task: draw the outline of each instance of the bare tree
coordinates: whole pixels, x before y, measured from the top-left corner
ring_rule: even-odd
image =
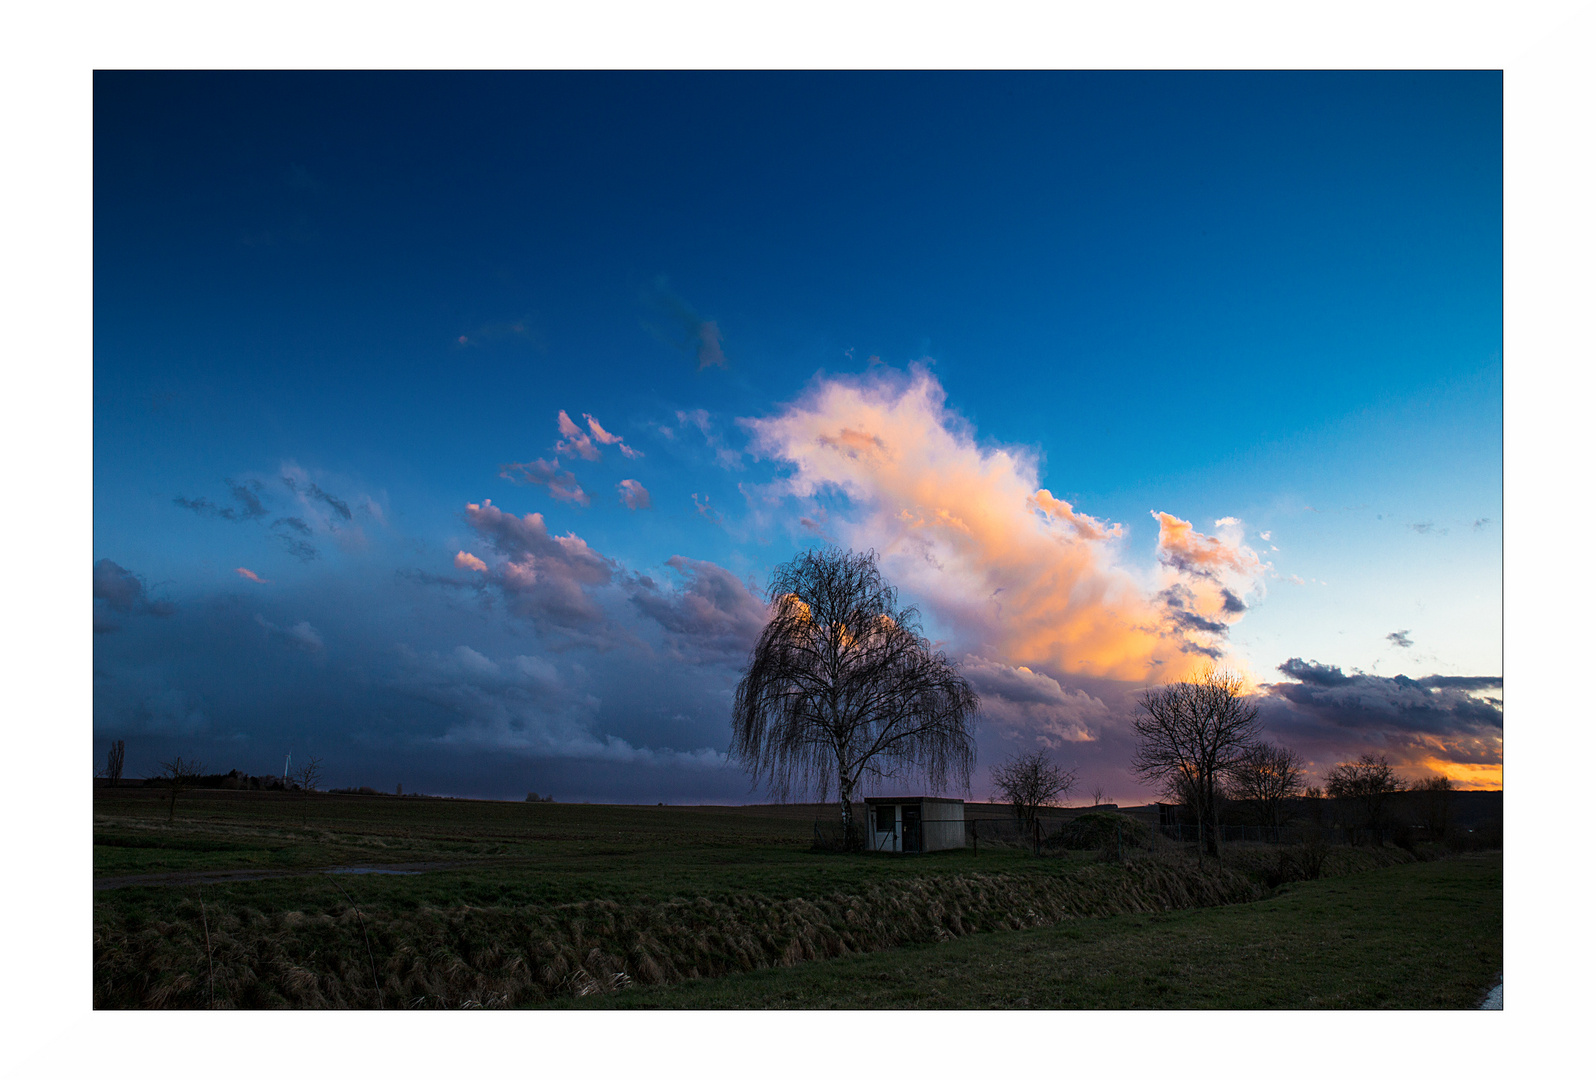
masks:
[[[1141,777],[1158,782],[1175,797],[1189,800],[1198,818],[1200,848],[1218,858],[1218,809],[1223,782],[1242,759],[1247,747],[1256,741],[1258,707],[1243,698],[1242,682],[1238,676],[1210,668],[1193,681],[1176,683],[1145,692],[1139,703],[1142,712],[1134,726],[1140,740],[1132,766]]]
[[[1104,791],[1100,785],[1095,785],[1091,793],[1094,807],[1101,805],[1105,799]]]
[[[1425,815],[1427,829],[1431,839],[1444,840],[1450,825],[1454,788],[1449,778],[1438,775],[1426,779],[1415,786],[1415,790],[1422,794],[1422,808]]]
[[[125,748],[124,741],[119,739],[112,742],[109,749],[105,774],[109,781],[109,785],[113,787],[118,785],[122,776],[125,759]]]
[[[1058,805],[1076,783],[1075,773],[1052,763],[1041,749],[1020,754],[991,769],[992,782],[1012,806],[1023,834],[1035,831],[1040,807]]]
[[[1251,801],[1258,809],[1261,823],[1278,827],[1284,824],[1289,800],[1301,794],[1305,772],[1305,761],[1298,753],[1287,747],[1258,742],[1247,747],[1231,771],[1229,785],[1231,798]]]
[[[315,792],[322,776],[321,758],[313,756],[294,773],[295,782],[306,792]]]
[[[754,648],[734,698],[732,754],[748,768],[756,785],[763,777],[778,798],[810,790],[825,800],[836,783],[844,841],[851,849],[860,846],[852,802],[862,779],[921,775],[933,790],[943,790],[951,778],[967,790],[976,752],[968,729],[980,710],[978,697],[953,664],[918,633],[918,611],[898,607],[896,590],[882,580],[874,551],[857,554],[832,548],[805,552],[775,569],[769,587],[770,617]]]
[[[176,799],[181,791],[192,784],[202,773],[202,764],[196,760],[186,760],[179,756],[171,760],[161,763],[162,771],[159,778],[170,788],[169,824],[174,818]]]
[[[1379,830],[1386,825],[1391,796],[1405,789],[1405,782],[1394,772],[1385,755],[1366,754],[1360,756],[1356,761],[1340,763],[1325,775],[1325,791],[1328,798],[1352,801],[1361,811],[1362,822],[1379,838]]]

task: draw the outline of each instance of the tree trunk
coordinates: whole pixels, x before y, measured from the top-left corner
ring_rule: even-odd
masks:
[[[1210,788],[1206,793],[1206,805],[1202,811],[1206,819],[1205,829],[1206,833],[1205,842],[1207,853],[1218,860],[1220,855],[1218,836],[1217,793]]]
[[[842,825],[842,841],[845,850],[851,851],[862,847],[858,837],[853,814],[853,784],[845,773],[839,772],[839,796]]]

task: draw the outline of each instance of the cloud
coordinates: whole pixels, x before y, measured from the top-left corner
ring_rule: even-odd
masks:
[[[1386,636],[1386,639],[1396,646],[1403,648],[1411,648],[1413,644],[1409,631],[1404,630],[1391,633]]]
[[[647,509],[651,507],[651,496],[645,487],[635,479],[624,479],[617,486],[621,503],[631,510]]]
[[[700,431],[708,447],[713,451],[716,464],[729,470],[742,468],[742,453],[727,446],[724,440],[716,430],[707,411],[702,408],[689,411],[677,410],[676,415],[679,424],[684,428],[690,426]],[[666,433],[670,437],[674,437],[669,428],[661,428],[662,433]]]
[[[691,495],[696,510],[699,515],[714,523],[719,524],[722,520],[721,515],[712,508],[708,496],[702,496],[696,492]]]
[[[661,277],[655,280],[653,289],[644,294],[644,302],[669,321],[670,325],[665,327],[649,324],[644,325],[659,341],[694,354],[699,372],[709,367],[726,368],[727,360],[722,347],[722,335],[717,323],[703,318],[689,305],[668,288],[668,279]]]
[[[553,498],[583,506],[589,505],[591,499],[576,482],[573,472],[560,470],[558,460],[550,461],[537,459],[526,463],[512,463],[501,466],[500,476],[514,483],[545,486]]]
[[[302,475],[298,477],[286,472],[281,478],[285,486],[303,498],[318,501],[324,504],[345,521],[352,521],[352,513],[346,502],[328,493],[315,483],[304,479]]]
[[[234,570],[236,574],[248,580],[261,584],[266,584],[271,582],[267,579],[263,579],[255,572],[243,567],[239,567]]]
[[[233,497],[235,506],[219,506],[203,496],[196,499],[188,499],[180,495],[174,498],[174,504],[197,513],[232,521],[245,521],[259,519],[268,513],[259,496],[265,491],[261,484],[252,480],[242,484],[229,479],[224,481]]]
[[[1407,527],[1413,531],[1422,535],[1432,534],[1445,535],[1449,532],[1445,527],[1441,527],[1430,521],[1415,523],[1409,523]]]
[[[559,433],[566,438],[555,444],[555,452],[559,454],[574,455],[589,461],[599,461],[602,453],[594,444],[592,439],[579,428],[563,409],[558,412],[557,421]]]
[[[1263,568],[1256,554],[1235,540],[1227,540],[1217,536],[1207,536],[1193,530],[1192,523],[1163,512],[1153,511],[1152,515],[1159,523],[1158,551],[1160,561],[1187,574],[1217,580],[1230,573],[1249,579],[1256,578]],[[1215,522],[1220,529],[1232,529],[1240,525],[1235,518],[1225,518]]]
[[[1029,668],[1136,681],[1176,677],[1192,672],[1223,646],[1223,633],[1239,616],[1240,598],[1261,589],[1262,563],[1240,543],[1239,524],[1225,526],[1218,537],[1205,537],[1176,517],[1163,515],[1158,564],[1136,573],[1119,563],[1125,529],[1084,514],[1040,485],[1038,457],[1028,449],[979,444],[969,424],[947,409],[942,385],[922,367],[905,374],[881,367],[860,375],[817,379],[806,393],[773,416],[745,421],[754,452],[788,466],[788,476],[777,483],[786,496],[812,505],[821,496],[842,495],[849,504],[830,518],[831,531],[853,549],[873,548],[882,554],[883,571],[980,651]]]
[[[801,515],[798,519],[799,527],[833,544],[837,541],[826,529],[827,513],[823,507],[814,518]]]
[[[309,562],[318,558],[318,549],[309,542],[283,532],[278,532],[274,534],[278,540],[289,553],[302,562]]]
[[[171,602],[150,600],[144,581],[140,576],[109,559],[103,558],[93,564],[93,599],[104,603],[106,608],[123,615],[150,615],[162,617],[171,615],[176,609]],[[95,629],[101,633],[116,629],[116,625],[106,617],[96,614]]]
[[[1277,669],[1291,681],[1261,685],[1262,722],[1284,741],[1326,754],[1323,768],[1364,751],[1387,752],[1394,762],[1410,770],[1441,773],[1475,781],[1493,769],[1499,787],[1503,723],[1502,678],[1498,676],[1374,676],[1362,672],[1344,673],[1340,667],[1291,657]]]
[[[307,621],[301,621],[285,629],[257,614],[255,618],[256,623],[267,630],[270,639],[289,648],[309,653],[318,653],[322,651],[324,643],[319,632]]]
[[[665,564],[682,576],[683,582],[677,589],[663,590],[648,577],[638,578],[630,599],[638,609],[666,630],[667,650],[674,659],[696,662],[742,660],[749,652],[768,618],[766,605],[729,571],[713,563],[674,555]]]
[[[622,438],[607,431],[601,425],[591,414],[583,413],[594,440],[602,445],[614,445],[618,447],[624,456],[631,460],[635,460],[644,456],[641,452],[634,449],[625,443]]]
[[[94,730],[150,736],[193,736],[206,732],[211,726],[203,697],[186,689],[167,685],[156,670],[136,668],[121,672],[116,681],[116,696],[107,701],[104,687],[97,685],[94,718]],[[193,752],[185,750],[185,758]]]
[[[541,513],[530,513],[521,518],[505,513],[486,500],[481,504],[468,504],[465,509],[466,521],[507,560],[503,566],[489,570],[489,579],[503,594],[512,613],[543,626],[592,631],[602,627],[605,615],[587,590],[609,584],[618,568],[614,561],[590,548],[583,539],[569,532],[563,536],[551,536]]]
[[[1110,710],[1104,702],[1081,689],[1066,689],[1052,677],[1024,666],[1011,666],[995,660],[966,656],[960,670],[980,696],[983,715],[996,722],[1010,734],[1028,738],[1050,749],[1058,749],[1068,743],[1090,742],[1096,738],[1093,729],[1110,718]]]
[[[1123,527],[1118,524],[1110,526],[1099,520],[1083,514],[1078,514],[1069,502],[1056,498],[1046,489],[1040,489],[1030,496],[1029,503],[1050,519],[1067,524],[1082,538],[1088,540],[1101,540],[1109,538],[1120,538],[1123,534]]]
[[[396,688],[454,718],[445,731],[425,741],[431,753],[440,748],[562,760],[582,760],[629,765],[662,765],[699,769],[724,767],[726,755],[709,747],[689,751],[639,746],[621,735],[601,730],[601,701],[580,688],[585,677],[582,667],[568,664],[566,673],[545,657],[522,655],[499,661],[464,644],[447,650],[419,652],[402,645],[396,651],[402,667],[391,682]]]
[[[453,562],[456,568],[479,573],[487,573],[487,566],[485,562],[473,554],[460,550],[455,556]]]
[[[395,571],[395,576],[402,580],[422,585],[432,585],[454,590],[468,589],[481,590],[486,584],[481,578],[471,579],[463,579],[433,574],[417,568],[400,568]]]

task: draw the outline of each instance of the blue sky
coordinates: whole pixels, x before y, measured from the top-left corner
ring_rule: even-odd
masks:
[[[1114,797],[1148,798],[1126,774],[1133,696],[1191,659],[1216,657],[1252,675],[1274,736],[1301,746],[1319,770],[1366,749],[1470,783],[1500,783],[1502,609],[1502,82],[1499,73],[140,75],[95,77],[94,393],[95,747],[125,737],[133,772],[177,751],[219,767],[269,772],[287,751],[323,756],[331,782],[466,794],[655,801],[757,798],[726,761],[726,703],[770,567],[823,538],[883,551],[883,565],[988,699],[978,775],[1012,751],[1040,744]],[[884,455],[815,455],[853,431]],[[515,535],[490,506],[559,538]],[[642,485],[649,505],[623,506],[621,481]],[[1033,491],[1070,505],[1049,514]]]

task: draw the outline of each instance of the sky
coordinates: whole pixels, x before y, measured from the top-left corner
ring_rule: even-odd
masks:
[[[1247,677],[1268,736],[1302,752],[1312,778],[1362,752],[1384,753],[1407,775],[1499,788],[1502,758],[1503,95],[1500,72],[163,74],[100,71],[94,78],[93,747],[124,738],[132,776],[175,754],[257,774],[320,756],[326,783],[509,799],[534,791],[565,801],[751,802],[764,797],[727,753],[735,681],[763,619],[770,570],[812,545],[867,549],[983,699],[971,796],[989,795],[988,767],[1036,747],[1079,774],[1075,798],[1153,799],[1129,771],[1138,695],[1215,662]]]

